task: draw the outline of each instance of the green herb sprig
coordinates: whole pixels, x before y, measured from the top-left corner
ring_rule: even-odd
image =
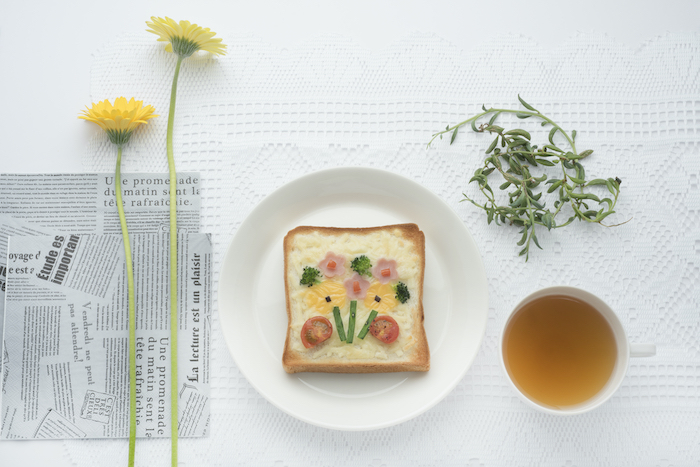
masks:
[[[592,150],[577,151],[575,129],[569,134],[556,123],[517,96],[525,110],[490,108],[482,107],[483,112],[433,135],[428,147],[437,138],[451,133],[450,144],[454,143],[460,129],[468,124],[474,132],[496,134],[487,149],[483,167],[478,168],[468,183],[476,182],[486,198],[485,204],[480,204],[463,193],[465,200],[486,211],[488,224],[494,221],[499,225],[507,223],[521,227],[522,236],[517,245],[523,247],[518,254],[528,260],[531,242],[541,249],[537,238],[535,226],[544,226],[549,230],[567,226],[576,220],[600,224],[607,227],[602,221],[613,213],[620,193],[621,180],[617,177],[604,179],[600,178],[586,181],[586,174],[581,161],[592,154]],[[535,118],[541,120],[541,127],[551,126],[547,144],[540,146],[531,143],[531,134],[523,129],[508,130],[494,123],[501,114],[513,114],[520,119]],[[488,182],[488,176],[497,171],[505,181],[498,187],[502,190],[513,188],[508,194],[508,203],[502,206],[497,203],[494,192]],[[547,194],[557,191],[558,197],[553,203],[554,211],[546,208],[542,190],[535,192],[542,183],[550,185]],[[548,179],[547,172],[536,178],[529,170],[536,167],[544,168],[560,166],[560,173],[554,178]],[[571,207],[573,214],[564,223],[558,224],[555,219],[566,205]],[[611,196],[602,198],[585,189],[598,185],[606,187]],[[554,141],[558,133],[563,137],[568,148],[561,149]],[[477,126],[480,119],[491,118]]]

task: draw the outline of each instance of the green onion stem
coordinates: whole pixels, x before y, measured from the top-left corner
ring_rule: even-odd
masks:
[[[169,171],[170,185],[170,308],[171,350],[171,467],[177,467],[178,451],[178,389],[177,370],[178,366],[177,353],[178,322],[177,309],[178,298],[177,289],[178,284],[177,271],[177,225],[176,208],[177,176],[174,162],[173,147],[173,131],[178,77],[183,57],[178,56],[172,85],[167,130],[167,152]]]
[[[333,312],[337,330],[339,338],[341,341],[345,341],[346,337],[342,320],[339,307],[335,306],[333,309]]]
[[[359,340],[360,339],[364,339],[368,332],[372,323],[376,317],[378,313],[376,310],[372,310],[365,324],[358,335]]]
[[[357,301],[353,300],[350,304],[350,313],[348,325],[348,330],[346,338],[346,343],[352,343],[354,338],[355,323],[356,319],[356,315]]]
[[[115,177],[116,185],[116,199],[122,234],[126,261],[127,277],[128,303],[129,347],[129,361],[130,367],[129,380],[130,384],[129,411],[129,454],[128,463],[129,467],[133,467],[135,459],[136,417],[136,350],[135,327],[135,299],[132,256],[129,237],[122,199],[121,166],[122,148],[120,144],[118,148]]]

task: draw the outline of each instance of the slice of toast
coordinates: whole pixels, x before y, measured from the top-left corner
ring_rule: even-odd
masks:
[[[412,371],[428,371],[430,366],[429,348],[423,324],[424,318],[422,302],[425,261],[425,240],[423,232],[414,224],[400,224],[368,228],[343,228],[300,226],[290,231],[284,238],[284,271],[288,328],[282,361],[286,372],[370,373]],[[363,338],[358,337],[373,309],[381,316],[391,316],[399,326],[399,336],[392,343],[385,343],[370,332]],[[333,329],[330,337],[310,348],[305,347],[302,337],[302,329],[307,320],[316,316],[324,316],[331,324]],[[356,314],[352,343],[341,340],[333,307],[338,306],[344,334],[349,332],[350,311],[352,298],[356,299]],[[354,259],[364,255],[371,263],[372,269],[364,271],[360,281],[352,267]],[[316,280],[301,285],[305,268],[315,268],[318,272]],[[410,298],[395,289],[400,282],[400,288],[408,291]]]

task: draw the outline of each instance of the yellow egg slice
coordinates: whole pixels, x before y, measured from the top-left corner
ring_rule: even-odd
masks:
[[[380,314],[391,310],[396,306],[398,302],[395,297],[396,294],[391,284],[383,284],[376,282],[370,286],[364,302],[366,308],[377,310]],[[378,303],[375,299],[375,295],[381,299]]]
[[[346,301],[346,293],[345,288],[342,283],[335,281],[325,281],[320,284],[317,284],[307,289],[305,297],[306,306],[322,314],[332,312],[333,307],[337,306],[342,309]],[[330,296],[330,302],[326,299]]]

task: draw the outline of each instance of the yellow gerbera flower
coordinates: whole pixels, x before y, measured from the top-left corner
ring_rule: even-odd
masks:
[[[151,29],[146,30],[159,36],[158,41],[169,42],[165,50],[169,52],[174,52],[179,56],[183,58],[187,58],[197,51],[202,50],[215,54],[225,54],[226,45],[222,43],[222,38],[213,38],[217,34],[208,28],[204,28],[185,20],[180,21],[179,23],[170,18],[151,17],[152,22],[147,21],[146,23]]]
[[[120,97],[115,99],[114,106],[107,100],[92,104],[92,108],[87,107],[78,118],[87,120],[95,123],[106,131],[111,141],[119,146],[128,142],[134,129],[136,129],[141,123],[146,124],[147,120],[159,116],[153,114],[155,108],[149,105],[143,107],[143,101],[137,101],[132,97],[128,102],[125,97]]]

